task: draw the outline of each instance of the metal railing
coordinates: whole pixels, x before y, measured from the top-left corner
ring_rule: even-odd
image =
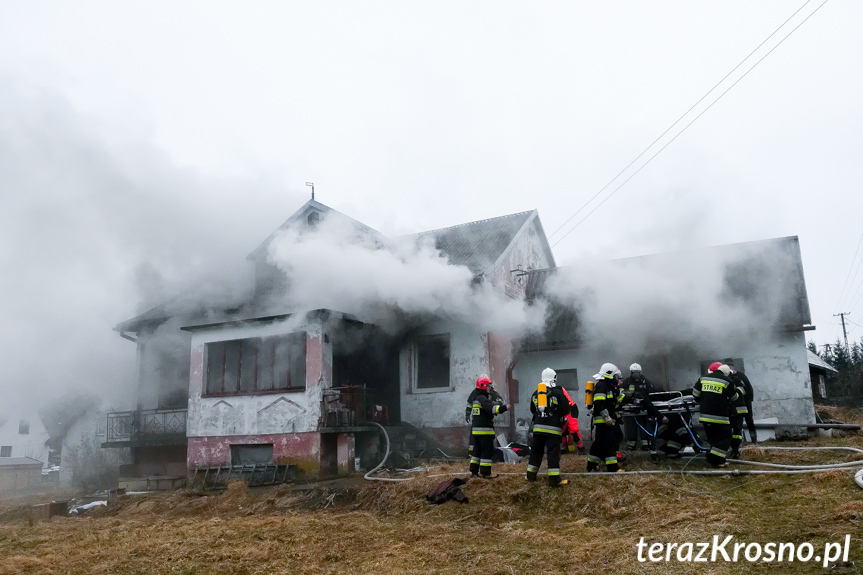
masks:
[[[108,413],[107,418],[107,441],[127,441],[150,440],[172,437],[185,437],[186,433],[187,409],[154,409],[152,410],[144,410]]]
[[[322,398],[320,426],[329,428],[363,426],[373,421],[384,425],[388,424],[388,416],[386,406],[376,404],[374,400],[374,394],[362,386],[346,386],[324,389]]]

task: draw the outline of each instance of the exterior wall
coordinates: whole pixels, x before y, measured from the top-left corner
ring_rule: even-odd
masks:
[[[59,482],[63,486],[76,486],[89,483],[91,478],[102,474],[119,476],[119,466],[133,463],[130,448],[102,448],[101,443],[107,440],[107,413],[113,409],[106,411],[91,409],[75,422],[68,430],[62,444]]]
[[[38,490],[42,487],[41,466],[39,461],[33,464],[9,465],[0,465],[0,499],[4,496],[18,494],[30,491]]]
[[[332,384],[332,345],[318,316],[295,320],[224,327],[193,332],[187,424],[189,469],[204,465],[225,465],[230,459],[230,443],[274,443],[275,438],[285,446],[282,456],[299,458],[318,458],[320,451],[320,438],[317,432],[323,390]],[[206,344],[212,342],[287,334],[299,330],[306,331],[306,387],[305,391],[204,397],[203,393],[206,371]]]
[[[240,435],[209,437],[190,437],[188,441],[188,469],[193,470],[198,466],[231,465],[231,445],[245,445],[272,444],[274,462],[280,464],[293,463],[304,472],[315,474],[319,473],[321,450],[321,434],[316,432],[304,433],[247,435]]]
[[[668,358],[670,388],[677,390],[690,388],[699,379],[700,361],[719,360],[729,356],[743,359],[745,372],[752,382],[755,395],[753,405],[754,419],[778,418],[780,423],[814,423],[815,419],[804,332],[775,333],[771,339],[759,341],[728,341],[718,345],[701,342],[701,347],[723,350],[721,354],[710,355],[689,350],[672,351]],[[580,409],[579,424],[582,429],[590,429],[584,402],[584,383],[593,377],[603,363],[610,361],[620,367],[624,376],[628,375],[629,358],[613,358],[589,348],[521,353],[515,371],[516,378],[520,380],[519,403],[515,410],[514,417],[530,419],[528,403],[543,368],[578,369],[579,390],[568,390]],[[644,373],[650,379],[652,373]]]
[[[490,374],[487,334],[480,334],[469,325],[453,322],[436,322],[427,326],[419,335],[450,333],[450,387],[445,389],[419,390],[414,388],[413,375],[414,371],[412,349],[410,344],[403,347],[400,354],[401,415],[403,421],[421,429],[445,445],[467,446],[468,426],[463,418],[467,397],[475,387],[476,379],[482,374]],[[500,379],[499,386],[503,387],[504,380]]]
[[[11,457],[29,457],[47,465],[49,450],[45,443],[49,440],[50,436],[41,419],[36,411],[19,407],[8,411],[9,417],[0,429],[0,445],[12,447]],[[29,434],[19,434],[19,423],[22,419],[29,422]]]
[[[144,410],[165,407],[179,407],[184,406],[188,391],[189,356],[190,334],[180,331],[174,322],[170,322],[155,332],[142,332],[139,336],[137,346],[137,367],[138,373],[137,406],[129,408]]]
[[[513,272],[515,270],[545,269],[554,266],[554,262],[549,258],[546,252],[547,242],[539,227],[538,218],[534,217],[530,222],[513,241],[508,250],[495,265],[491,273],[491,282],[508,295],[519,298],[524,298],[527,283],[527,277]]]

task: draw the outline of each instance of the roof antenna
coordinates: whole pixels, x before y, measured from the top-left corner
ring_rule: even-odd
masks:
[[[311,193],[311,199],[313,200],[315,199],[314,194],[314,183],[312,182],[305,182],[306,186],[308,186],[312,188]]]

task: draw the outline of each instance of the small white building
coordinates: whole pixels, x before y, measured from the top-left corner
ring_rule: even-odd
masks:
[[[49,448],[47,444],[50,437],[46,427],[36,410],[23,405],[19,405],[6,411],[7,417],[0,426],[0,457],[27,457],[41,462],[47,466],[48,462]]]

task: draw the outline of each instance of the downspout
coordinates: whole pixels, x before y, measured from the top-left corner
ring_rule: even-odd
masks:
[[[509,438],[515,438],[516,428],[515,406],[518,400],[518,393],[519,381],[513,378],[513,372],[518,360],[518,351],[514,345],[512,345],[512,359],[506,369],[506,378],[508,397],[510,404],[514,407],[510,415],[509,432]]]

